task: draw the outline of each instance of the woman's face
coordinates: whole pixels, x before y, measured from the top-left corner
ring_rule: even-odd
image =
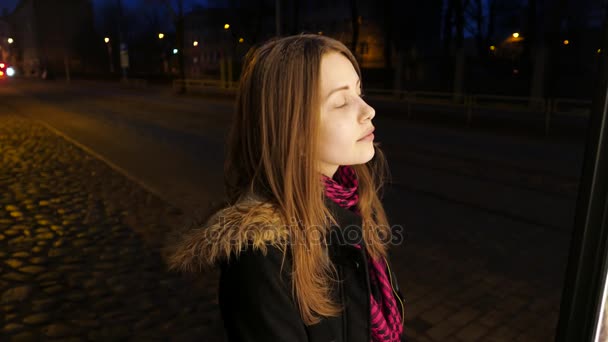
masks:
[[[319,147],[321,173],[332,178],[339,165],[350,165],[363,164],[371,160],[374,155],[373,136],[368,134],[375,128],[371,121],[375,115],[375,110],[361,98],[361,90],[359,77],[351,62],[341,53],[334,52],[325,54],[322,58],[321,63],[320,92],[321,96],[320,140]]]

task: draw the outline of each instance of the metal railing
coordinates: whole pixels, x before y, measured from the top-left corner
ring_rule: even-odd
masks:
[[[407,107],[408,119],[413,116],[413,106],[420,106],[443,107],[461,110],[465,116],[467,125],[472,123],[474,115],[480,115],[483,110],[506,111],[521,113],[538,113],[544,116],[544,125],[545,135],[549,134],[552,119],[556,116],[576,116],[589,117],[591,101],[560,98],[541,98],[491,95],[485,94],[461,94],[442,92],[412,91],[401,91],[386,89],[365,89],[366,95],[378,100],[386,100],[403,102]],[[214,80],[185,79],[187,80],[174,80],[172,88],[176,91],[183,87],[188,92],[221,92],[227,94],[236,94],[236,84]]]
[[[412,116],[412,106],[416,105],[441,106],[452,108],[461,108],[466,118],[467,125],[471,125],[474,115],[482,110],[510,111],[520,113],[541,113],[544,117],[544,129],[547,136],[550,131],[551,120],[555,116],[576,116],[589,117],[591,101],[560,98],[551,99],[527,97],[488,95],[484,94],[465,94],[459,95],[454,93],[438,92],[415,92],[368,89],[365,93],[374,94],[382,94],[384,98],[389,98],[388,94],[394,94],[390,99],[405,102],[407,108],[408,118]]]

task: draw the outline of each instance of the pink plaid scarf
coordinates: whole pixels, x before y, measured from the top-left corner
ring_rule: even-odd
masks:
[[[403,327],[401,323],[401,318],[389,279],[388,280],[386,266],[383,259],[373,260],[368,255],[368,261],[370,277],[370,284],[374,290],[370,296],[371,318],[372,342],[399,342],[403,331]],[[354,169],[349,166],[340,166],[332,179],[324,175],[322,177],[325,184],[325,195],[343,208],[353,211],[358,215],[360,214],[357,205],[359,197],[357,192],[358,182]],[[374,292],[379,293],[379,295],[374,296]],[[361,246],[357,245],[355,246],[361,249]]]

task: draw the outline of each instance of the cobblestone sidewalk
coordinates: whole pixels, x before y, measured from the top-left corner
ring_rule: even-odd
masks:
[[[223,341],[216,296],[217,275],[211,274],[205,279],[191,279],[167,271],[158,250],[163,234],[171,224],[179,221],[180,212],[146,192],[139,186],[37,122],[14,114],[0,106],[0,232],[0,341],[58,340],[79,341],[84,340],[111,341],[190,340]]]

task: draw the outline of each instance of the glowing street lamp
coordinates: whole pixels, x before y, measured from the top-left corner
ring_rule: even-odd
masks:
[[[194,48],[195,47],[199,45],[199,42],[198,41],[194,41],[193,44]]]
[[[106,44],[110,42],[110,38],[106,37],[105,36],[104,41]]]
[[[492,45],[488,48],[492,51],[495,51],[496,49],[497,48],[493,45]]]
[[[9,44],[12,44],[14,42],[13,38],[8,38],[8,40],[7,40]]]
[[[163,39],[164,38],[164,34],[163,33],[159,33],[158,36],[159,39]]]
[[[515,38],[519,38],[520,34],[517,32],[516,32],[511,35]]]
[[[224,26],[224,30],[225,28],[226,30],[230,28],[230,25],[229,24],[225,24]]]
[[[178,49],[176,48],[173,49],[173,53],[175,56],[178,52]]]
[[[564,46],[565,45],[569,45],[570,44],[569,39],[568,41],[567,39],[563,41]]]
[[[239,38],[238,42],[239,40],[239,43],[243,43],[244,42],[244,38]]]

